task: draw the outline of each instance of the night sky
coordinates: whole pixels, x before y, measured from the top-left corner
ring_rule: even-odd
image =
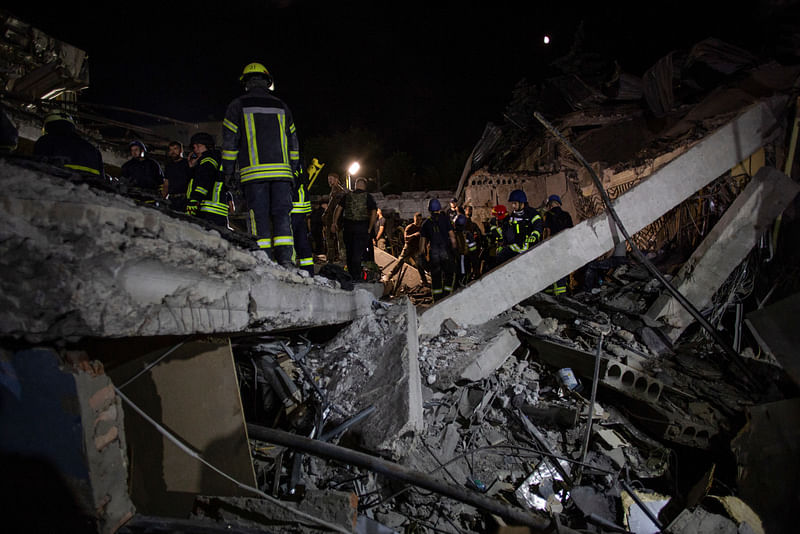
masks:
[[[547,75],[549,62],[569,51],[578,24],[583,20],[589,47],[618,59],[624,69],[638,76],[662,55],[710,36],[746,42],[758,39],[753,24],[763,7],[737,12],[729,2],[716,11],[704,2],[588,2],[589,7],[577,2],[481,2],[478,8],[467,2],[316,2],[300,0],[264,1],[192,2],[179,6],[172,2],[103,2],[99,9],[84,2],[64,2],[44,8],[37,2],[6,2],[4,9],[48,33],[89,52],[91,87],[80,96],[82,101],[117,105],[190,121],[220,120],[229,101],[240,93],[238,77],[245,63],[262,61],[275,77],[277,93],[292,109],[300,138],[334,134],[355,126],[375,133],[386,145],[386,154],[399,149],[429,159],[444,151],[469,150],[479,138],[487,121],[500,122],[515,83],[522,78],[533,80]],[[541,40],[547,32],[554,41],[546,47]]]

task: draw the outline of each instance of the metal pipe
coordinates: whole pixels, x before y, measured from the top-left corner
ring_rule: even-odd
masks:
[[[248,423],[247,430],[250,437],[263,441],[303,451],[309,454],[338,461],[368,469],[384,476],[423,488],[497,515],[514,522],[528,526],[538,532],[549,532],[553,526],[550,521],[520,508],[511,506],[477,492],[445,483],[424,473],[410,469],[399,464],[342,447],[282,431]],[[575,530],[562,528],[561,532],[568,534],[577,534]]]
[[[373,413],[377,409],[373,406],[370,406],[363,410],[348,420],[329,431],[319,436],[319,440],[327,442],[337,435],[364,419]]]
[[[589,443],[592,429],[594,408],[598,386],[599,376],[599,372],[602,350],[602,345],[605,333],[606,332],[601,332],[596,352],[592,386],[587,426],[586,433],[582,447],[581,458],[581,464],[585,463]],[[581,476],[576,477],[576,482],[579,483]]]
[[[722,349],[727,358],[737,366],[747,380],[746,384],[757,391],[763,390],[758,380],[744,363],[741,357],[719,333],[702,315],[691,302],[674,287],[641,251],[625,228],[599,178],[594,170],[588,162],[564,136],[538,112],[534,112],[534,115],[540,123],[558,139],[578,160],[589,172],[607,211],[611,216],[636,257],[665,288],[693,317],[711,336]]]

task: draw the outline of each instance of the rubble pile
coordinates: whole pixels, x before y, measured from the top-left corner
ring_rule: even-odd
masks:
[[[389,409],[375,404],[374,383],[390,381],[388,368],[406,339],[405,305],[377,303],[375,315],[357,320],[328,342],[316,345],[304,338],[287,338],[271,350],[305,399],[313,399],[311,409],[318,415],[290,425],[297,433],[390,457],[407,468],[558,521],[572,529],[591,532],[612,531],[656,532],[672,522],[671,532],[762,532],[759,517],[740,500],[736,505],[749,511],[749,520],[719,504],[737,497],[730,492],[735,483],[730,443],[744,423],[747,407],[780,398],[775,388],[753,391],[745,379],[729,372],[717,349],[697,331],[673,344],[664,333],[665,326],[645,316],[645,311],[662,290],[642,267],[628,263],[607,271],[599,289],[556,298],[541,292],[481,327],[467,329],[446,320],[438,335],[421,337],[417,354],[423,418],[415,433],[407,419],[409,403],[397,404],[413,386],[396,387]],[[344,491],[358,497],[358,529],[379,528],[389,531],[486,532],[507,524],[502,518],[455,498],[409,486],[366,468],[308,456],[253,440],[258,477],[267,493],[294,499],[306,492],[340,494]],[[780,385],[780,368],[764,360],[750,361],[755,374]],[[592,392],[595,359],[599,357],[596,391]],[[696,489],[692,487],[703,471],[708,472]],[[397,383],[408,380],[409,373],[399,373]],[[653,509],[653,519],[636,502]],[[374,435],[392,436],[381,443]],[[264,344],[249,349],[264,352]]]

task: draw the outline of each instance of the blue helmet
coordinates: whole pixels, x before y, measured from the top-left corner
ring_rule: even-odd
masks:
[[[525,192],[522,190],[516,189],[511,192],[507,201],[512,202],[527,203],[527,198]]]
[[[455,219],[455,226],[458,227],[463,227],[466,225],[467,219],[465,215],[463,214],[459,214]]]
[[[553,194],[548,197],[548,202],[556,202],[559,204],[561,204],[562,203],[560,198],[559,195],[557,195]]]
[[[428,209],[430,212],[434,212],[442,210],[441,209],[441,205],[438,199],[437,198],[433,198],[429,200],[428,205]]]

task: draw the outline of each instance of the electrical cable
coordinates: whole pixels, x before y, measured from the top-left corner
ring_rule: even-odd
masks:
[[[296,509],[265,493],[257,488],[241,482],[219,469],[197,453],[184,444],[183,442],[152,418],[130,399],[120,391],[119,387],[114,387],[114,389],[121,399],[125,402],[138,414],[154,427],[160,433],[182,451],[191,457],[195,459],[216,473],[233,483],[238,487],[251,492],[275,505],[311,522],[331,530],[345,534],[351,534],[351,530],[346,529],[342,526],[331,523]]]
[[[759,391],[763,390],[759,381],[744,363],[741,358],[710,323],[702,315],[691,302],[674,287],[641,251],[625,228],[597,174],[589,163],[565,137],[537,111],[533,113],[535,118],[567,148],[589,172],[608,213],[613,219],[616,225],[625,238],[635,256],[665,288],[694,318],[706,330],[710,333],[714,341],[722,348],[723,352],[730,362],[737,366],[745,379],[745,385],[752,390]]]
[[[134,381],[154,367],[170,354],[179,348],[186,343],[186,341],[192,336],[186,336],[185,338],[168,350],[155,360],[147,365],[139,372],[119,386],[119,390],[125,387]]]

